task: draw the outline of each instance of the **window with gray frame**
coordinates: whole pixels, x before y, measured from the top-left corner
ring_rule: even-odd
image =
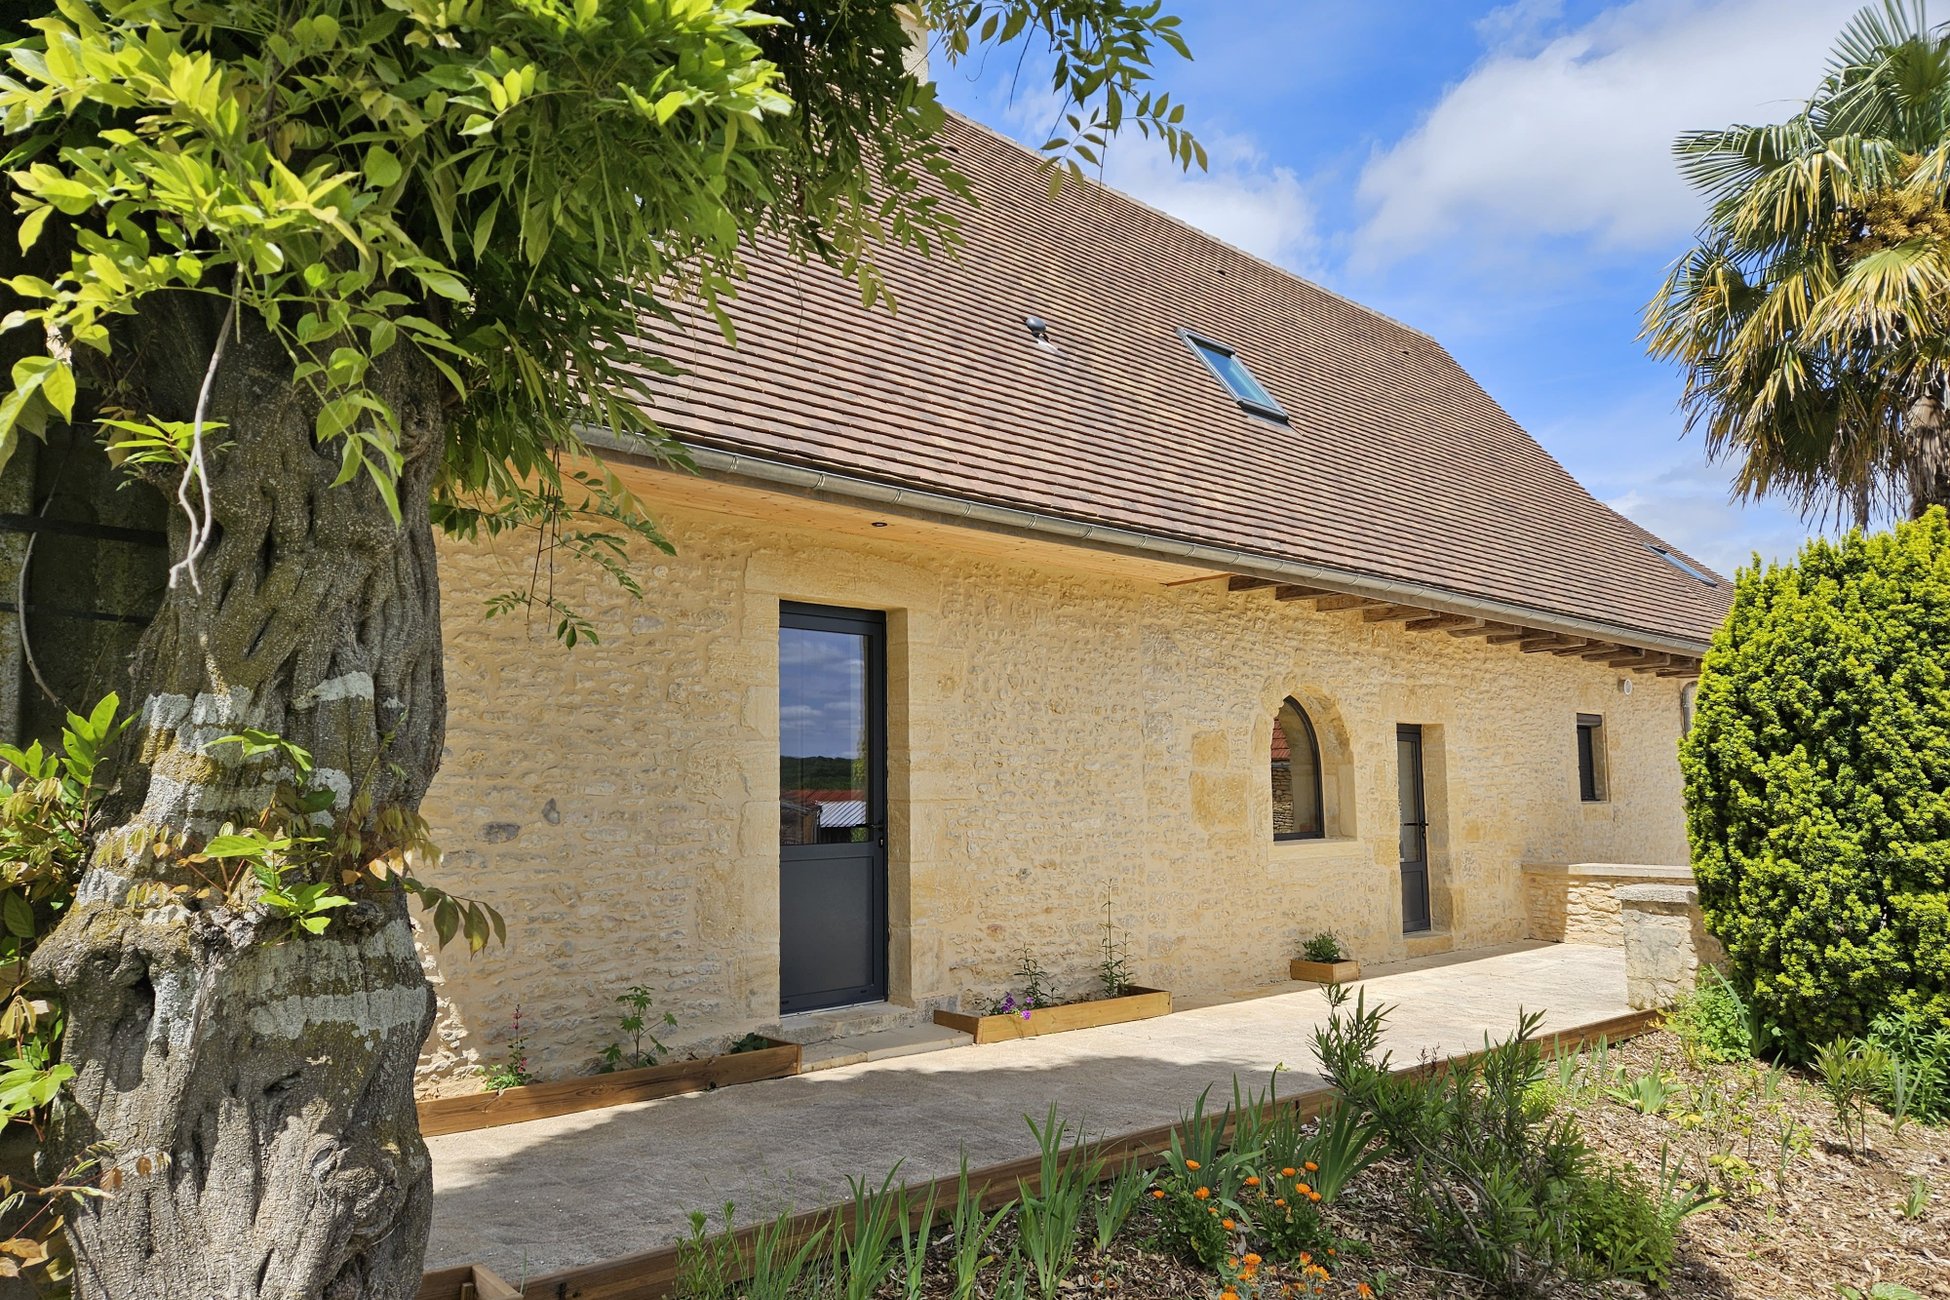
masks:
[[[1603,720],[1601,715],[1579,713],[1577,717],[1577,750],[1580,799],[1584,802],[1604,802],[1607,797],[1605,785],[1603,736]]]

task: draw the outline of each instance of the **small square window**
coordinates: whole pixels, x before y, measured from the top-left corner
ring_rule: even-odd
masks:
[[[1600,715],[1580,713],[1577,717],[1577,751],[1580,800],[1584,802],[1602,802],[1606,800],[1603,736],[1602,732],[1603,720]]]
[[[1288,422],[1287,413],[1257,380],[1234,350],[1181,328],[1180,334],[1189,347],[1200,357],[1241,406],[1251,414],[1282,423]]]

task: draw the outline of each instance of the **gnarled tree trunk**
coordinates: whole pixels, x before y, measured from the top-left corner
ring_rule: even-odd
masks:
[[[401,898],[365,891],[314,937],[252,907],[160,903],[145,881],[182,881],[182,871],[150,851],[158,830],[211,834],[224,822],[252,822],[270,797],[266,764],[210,742],[249,726],[277,733],[309,750],[342,819],[353,789],[369,782],[373,809],[416,808],[438,762],[445,708],[428,490],[444,437],[437,383],[404,346],[375,362],[372,384],[399,414],[406,457],[398,494],[404,522],[396,525],[369,481],[334,487],[340,447],[313,445],[315,398],[293,380],[283,349],[249,322],[229,339],[212,395],[212,482],[216,536],[196,565],[201,592],[180,581],[143,638],[131,672],[138,720],[127,739],[75,907],[35,956],[35,976],[58,991],[67,1019],[62,1056],[77,1072],[56,1114],[50,1169],[101,1143],[110,1194],[68,1215],[82,1300],[407,1297],[416,1293],[431,1210],[430,1165],[412,1105],[413,1066],[434,1011]],[[200,307],[145,318],[135,349],[147,409],[188,420],[218,326]],[[180,516],[171,542],[177,558],[185,545]]]

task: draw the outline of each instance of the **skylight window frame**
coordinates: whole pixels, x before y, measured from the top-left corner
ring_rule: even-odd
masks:
[[[1180,338],[1241,408],[1249,415],[1285,426],[1290,426],[1290,416],[1252,371],[1237,349],[1180,326],[1177,332]],[[1227,375],[1208,354],[1208,350],[1222,355],[1234,362],[1257,391],[1257,397],[1242,394]]]
[[[1677,571],[1711,588],[1717,588],[1720,584],[1716,578],[1700,569],[1665,546],[1652,542],[1646,542],[1647,548]]]

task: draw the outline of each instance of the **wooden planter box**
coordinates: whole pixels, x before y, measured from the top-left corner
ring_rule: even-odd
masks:
[[[1326,984],[1350,982],[1359,979],[1359,963],[1351,959],[1326,963],[1297,958],[1290,961],[1290,979],[1298,981],[1308,981]]]
[[[424,1274],[418,1300],[522,1300],[523,1292],[483,1266],[467,1265]]]
[[[1134,986],[1123,996],[1035,1009],[1026,1019],[1018,1013],[998,1015],[972,1015],[947,1011],[934,1011],[935,1023],[971,1034],[977,1044],[1009,1040],[1146,1019],[1169,1014],[1172,1008],[1170,993]]]
[[[505,1090],[422,1101],[417,1107],[422,1135],[435,1136],[532,1120],[731,1085],[789,1076],[798,1072],[801,1046],[769,1039],[770,1046],[758,1050],[662,1064],[658,1066],[521,1086]]]

